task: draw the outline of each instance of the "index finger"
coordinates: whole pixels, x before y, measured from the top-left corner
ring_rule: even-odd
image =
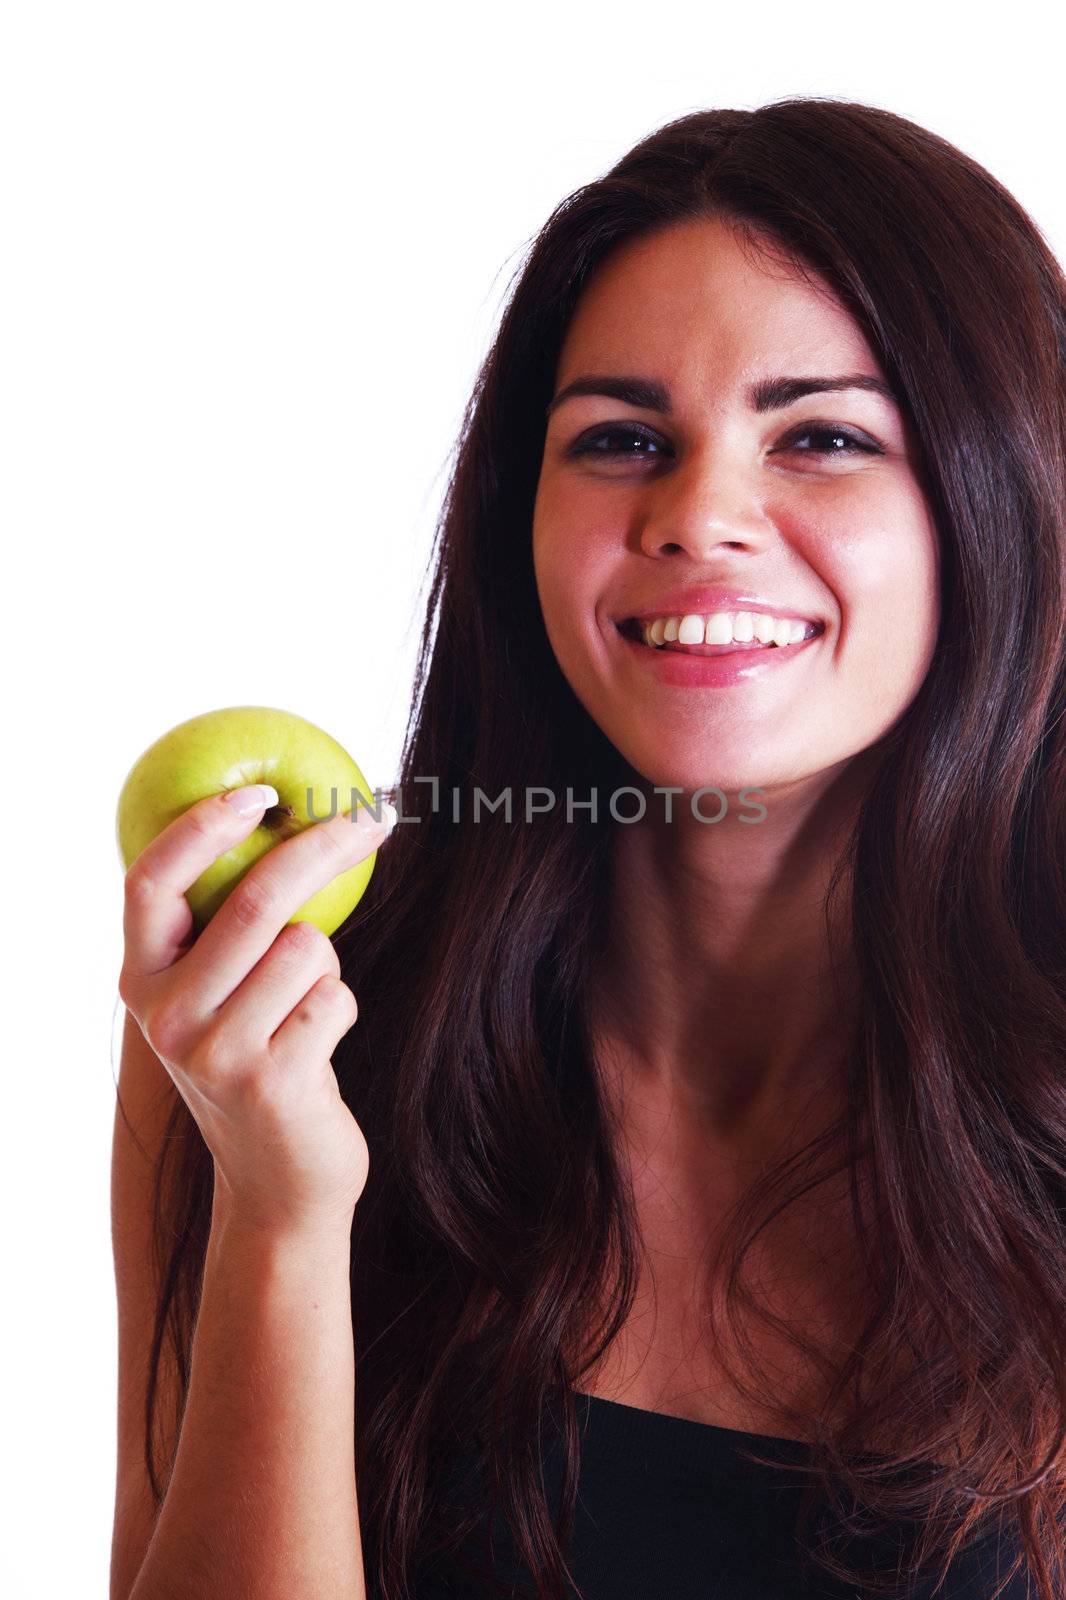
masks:
[[[279,803],[273,786],[258,784],[212,795],[196,802],[166,827],[141,851],[126,873],[126,896],[124,914],[125,970],[136,977],[150,976],[168,967],[187,950],[194,931],[194,918],[185,892],[219,856],[255,831],[268,807]]]
[[[337,811],[331,818],[314,823],[269,849],[245,874],[223,902],[184,959],[190,979],[195,982],[202,1007],[214,1010],[232,993],[271,946],[279,931],[320,888],[367,859],[387,837],[395,813],[383,803],[383,821],[376,822],[372,813],[360,806],[354,818],[350,812]]]

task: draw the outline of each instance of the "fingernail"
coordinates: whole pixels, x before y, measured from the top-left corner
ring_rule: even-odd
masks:
[[[278,804],[279,798],[277,791],[269,784],[254,784],[228,791],[224,796],[225,803],[233,807],[239,817],[247,817]]]
[[[359,806],[355,820],[363,830],[373,833],[382,828],[386,829],[386,833],[391,832],[396,823],[398,814],[394,806],[388,801],[382,798],[380,802],[380,822],[376,819],[372,808]]]

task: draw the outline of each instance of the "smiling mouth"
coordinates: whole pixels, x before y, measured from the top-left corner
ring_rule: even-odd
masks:
[[[809,624],[810,630],[805,638],[781,646],[771,641],[765,643],[757,639],[749,641],[732,641],[721,644],[681,644],[676,641],[666,641],[658,645],[648,643],[644,636],[644,627],[638,618],[631,618],[615,625],[623,636],[644,648],[662,653],[668,652],[691,655],[712,657],[736,653],[774,650],[778,652],[792,649],[820,636],[825,630],[825,623]]]

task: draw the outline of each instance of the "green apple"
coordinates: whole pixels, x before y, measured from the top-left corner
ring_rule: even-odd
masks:
[[[218,792],[257,782],[271,783],[279,795],[278,805],[267,810],[261,823],[241,842],[218,857],[186,892],[197,933],[203,928],[245,873],[277,843],[335,812],[350,813],[357,804],[372,810],[376,800],[356,762],[332,737],[304,718],[283,710],[258,706],[241,706],[210,711],[177,725],[151,745],[136,761],[123,783],[117,806],[116,835],[120,857],[126,871],[147,845],[170,823],[196,802]],[[330,936],[357,905],[369,882],[376,859],[376,851],[320,888],[289,920],[310,922]]]

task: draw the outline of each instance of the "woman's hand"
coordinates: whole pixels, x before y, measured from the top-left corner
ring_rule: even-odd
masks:
[[[377,849],[390,831],[360,807],[357,820],[341,812],[277,844],[248,871],[190,946],[194,919],[184,893],[218,856],[246,837],[261,821],[267,796],[253,794],[253,810],[242,815],[234,799],[250,792],[239,790],[202,799],[164,829],[133,862],[125,876],[124,957],[118,992],[187,1104],[214,1158],[216,1191],[221,1183],[229,1207],[250,1224],[286,1231],[352,1214],[366,1184],[370,1157],[363,1134],[340,1095],[330,1056],[357,1016],[356,996],[340,979],[340,961],[329,938],[309,922],[287,922],[318,889]]]

